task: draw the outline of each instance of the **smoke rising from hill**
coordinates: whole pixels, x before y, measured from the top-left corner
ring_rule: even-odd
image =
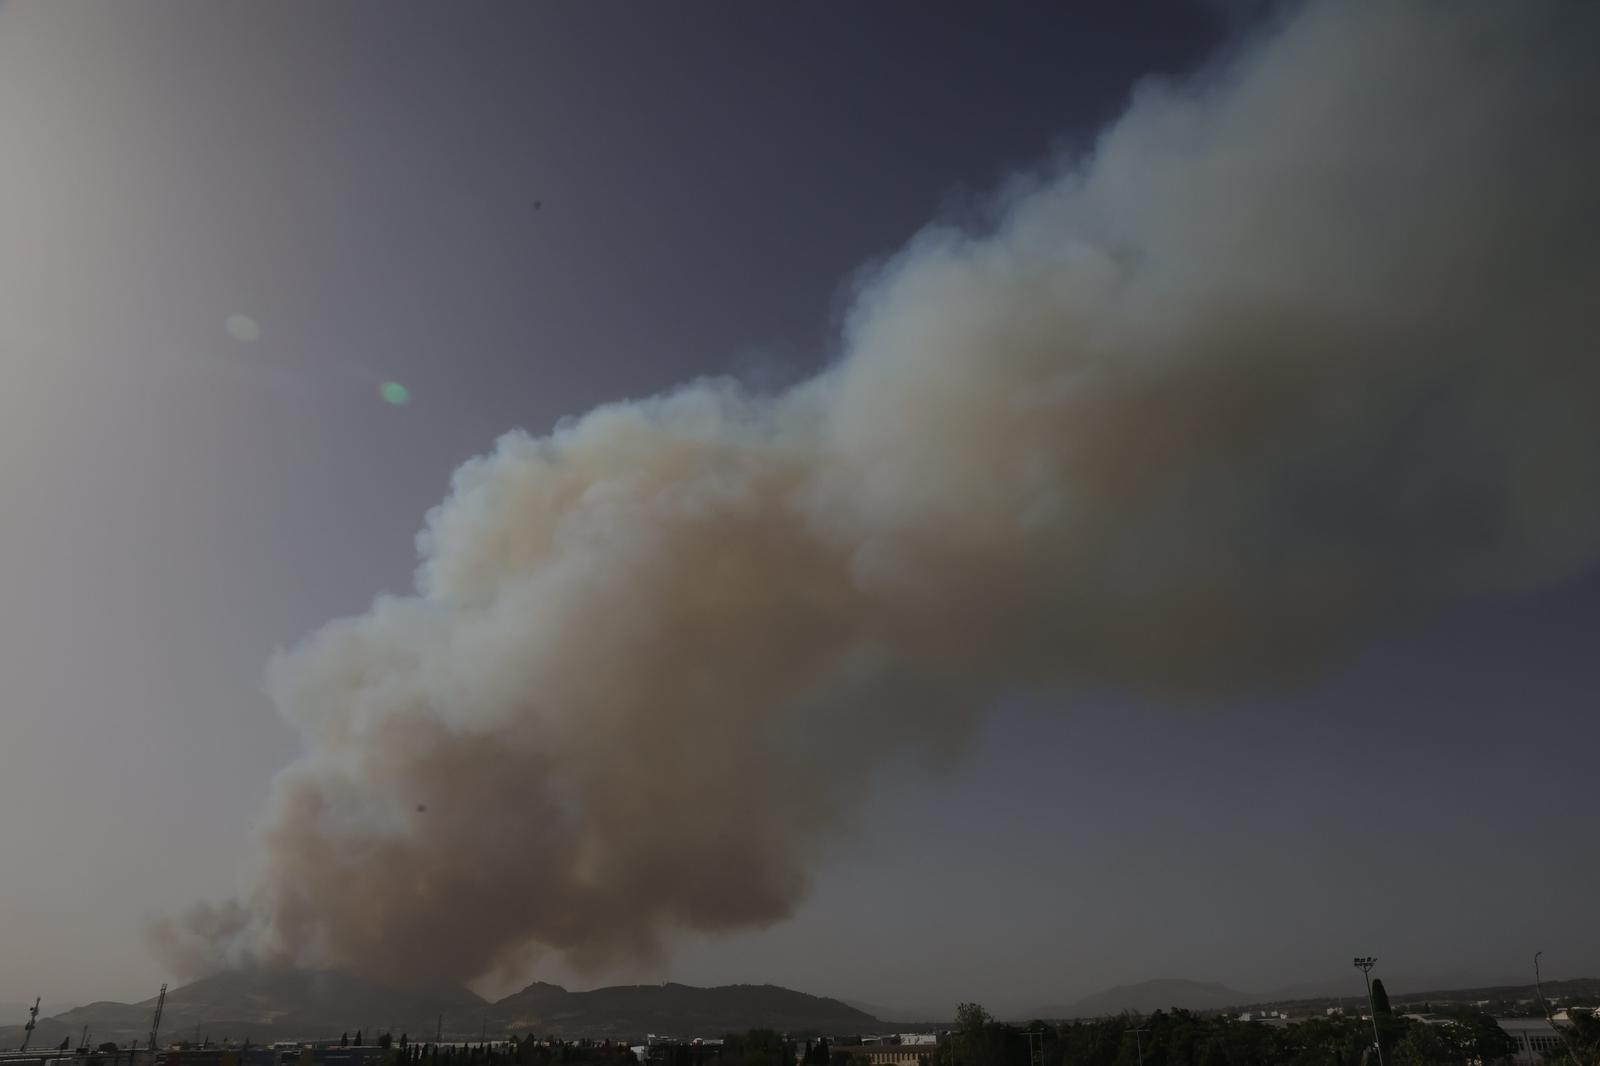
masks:
[[[1002,693],[1120,684],[1168,698],[1206,698],[1311,676],[1392,623],[1466,598],[1537,586],[1594,563],[1600,543],[1600,316],[1600,151],[1594,7],[1532,4],[1312,5],[1245,50],[1184,83],[1145,84],[1088,157],[1016,185],[983,233],[934,225],[861,284],[833,367],[777,396],[704,380],[663,396],[603,406],[538,438],[516,431],[462,468],[421,535],[417,592],[328,625],[270,666],[271,694],[306,746],[277,780],[262,838],[266,869],[243,907],[202,908],[159,933],[190,970],[248,957],[303,961],[470,978],[554,949],[579,966],[655,951],[666,929],[723,930],[781,921],[807,892],[806,857],[849,826],[872,769],[890,755],[955,751]]]

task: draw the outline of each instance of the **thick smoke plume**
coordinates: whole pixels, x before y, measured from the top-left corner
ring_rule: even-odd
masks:
[[[417,592],[328,625],[270,667],[271,693],[306,749],[278,778],[263,838],[265,871],[244,909],[204,910],[172,943],[375,970],[475,977],[552,949],[579,965],[652,952],[669,929],[722,930],[782,920],[807,891],[806,857],[847,826],[874,766],[895,754],[952,752],[998,695],[1116,684],[1172,699],[1215,697],[1324,670],[1382,628],[1470,598],[1529,588],[1592,565],[1600,548],[1600,163],[1597,7],[1526,3],[1312,5],[1188,82],[1144,85],[1088,156],[1013,187],[983,233],[934,225],[861,285],[834,366],[794,390],[762,396],[721,380],[595,410],[539,438],[517,431],[462,468],[421,535]]]

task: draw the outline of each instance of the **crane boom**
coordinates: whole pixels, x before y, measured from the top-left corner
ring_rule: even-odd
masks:
[[[157,1049],[157,1039],[164,1005],[164,1001],[167,990],[167,986],[164,982],[161,986],[153,1017],[148,1046],[151,1054],[154,1055]]]
[[[19,1051],[26,1051],[31,1040],[32,1035],[36,1025],[36,1019],[39,1012],[40,997],[36,997],[35,1004],[29,1009],[29,1019],[24,1028],[24,1038]]]

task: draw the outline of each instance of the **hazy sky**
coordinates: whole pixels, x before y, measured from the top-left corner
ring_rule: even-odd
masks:
[[[733,373],[761,386],[802,378],[830,358],[851,272],[896,250],[931,218],[966,219],[977,197],[1054,153],[1084,148],[1145,75],[1188,71],[1239,28],[1234,5],[1114,4],[991,9],[968,5],[517,5],[325,4],[0,2],[0,590],[0,1001],[144,998],[168,975],[144,942],[150,916],[236,892],[260,803],[297,744],[260,689],[267,656],[327,620],[409,587],[423,515],[445,495],[451,470],[513,426],[544,433],[558,418],[705,374]],[[1315,685],[1194,710],[1102,690],[1062,716],[1032,703],[1002,707],[948,772],[896,763],[874,781],[861,830],[817,858],[814,890],[792,920],[763,931],[678,940],[664,961],[576,977],[550,961],[538,975],[579,985],[625,980],[766,981],[888,1005],[1060,1003],[1124,980],[1186,975],[1255,990],[1345,974],[1351,954],[1375,953],[1390,974],[1520,976],[1537,948],[1558,976],[1600,972],[1593,838],[1600,573],[1535,593],[1480,603],[1392,635]],[[389,379],[410,389],[404,407],[379,397]]]

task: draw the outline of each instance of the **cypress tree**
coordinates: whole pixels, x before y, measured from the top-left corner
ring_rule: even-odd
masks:
[[[1373,981],[1372,990],[1374,1012],[1381,1015],[1391,1015],[1393,1011],[1381,978]]]

